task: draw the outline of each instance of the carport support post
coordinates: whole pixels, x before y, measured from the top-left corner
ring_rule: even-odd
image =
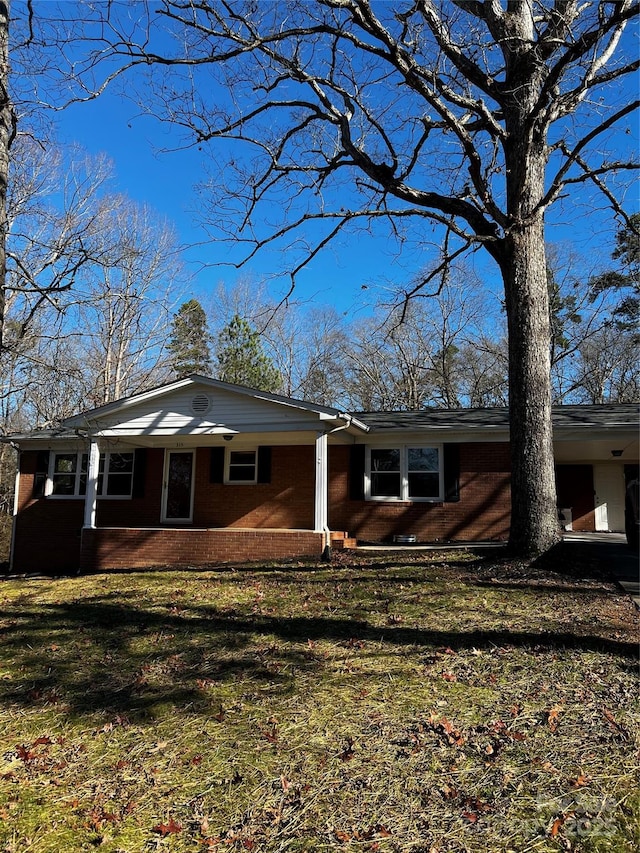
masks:
[[[84,528],[94,529],[96,525],[97,493],[97,483],[99,471],[99,460],[100,456],[98,444],[95,439],[91,439],[89,457],[86,488],[84,512]]]
[[[328,527],[328,467],[327,436],[325,432],[319,432],[316,437],[315,444],[315,508],[314,531],[323,533],[325,537],[322,559],[330,559],[330,537]]]

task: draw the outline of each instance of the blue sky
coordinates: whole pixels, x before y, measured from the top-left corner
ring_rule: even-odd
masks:
[[[188,269],[193,276],[191,283],[194,295],[203,300],[221,281],[231,286],[238,278],[267,279],[274,297],[278,297],[289,287],[288,279],[273,277],[281,262],[278,251],[263,250],[249,265],[238,270],[228,265],[229,247],[208,237],[197,221],[194,187],[202,177],[207,154],[193,149],[168,150],[177,144],[165,127],[150,117],[140,117],[134,103],[108,91],[96,101],[73,105],[57,116],[58,138],[63,143],[77,143],[91,155],[106,154],[114,165],[115,188],[139,203],[148,205],[164,216],[176,227],[181,243],[193,246],[186,251]],[[330,246],[300,275],[293,299],[332,305],[343,313],[364,312],[372,289],[388,287],[390,280],[397,284],[407,280],[411,272],[404,270],[379,240],[373,247],[369,240],[351,242],[347,252]]]
[[[272,278],[282,264],[278,250],[265,249],[242,271],[223,264],[230,256],[226,246],[207,237],[196,222],[194,185],[202,178],[208,152],[191,149],[162,152],[177,145],[177,137],[164,125],[147,116],[140,116],[135,104],[117,94],[115,90],[108,90],[97,101],[72,106],[58,115],[59,136],[62,142],[77,143],[91,154],[107,154],[115,166],[115,188],[138,202],[148,204],[174,224],[182,243],[193,245],[185,254],[193,277],[191,283],[193,294],[204,300],[220,281],[230,284],[242,277],[269,281],[273,296],[280,296],[288,286],[288,280]],[[381,235],[378,239],[357,239],[325,249],[299,277],[295,298],[333,305],[350,316],[366,309],[366,304],[379,289],[383,292],[392,284],[407,284],[416,269],[416,256],[408,256],[405,262],[394,257]],[[571,203],[558,206],[547,216],[548,242],[562,244],[571,243],[587,264],[598,261],[606,263],[610,256],[616,223],[600,210],[590,217]],[[477,252],[470,262],[492,290],[499,294],[501,286],[497,271],[484,252]],[[627,200],[627,209],[631,213],[638,209],[637,188]],[[635,119],[629,126],[638,148],[638,127]],[[421,263],[429,263],[428,254]],[[629,86],[637,85],[637,81],[630,81]]]

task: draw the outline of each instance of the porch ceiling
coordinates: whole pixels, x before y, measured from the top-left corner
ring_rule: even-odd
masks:
[[[581,462],[637,463],[639,456],[638,437],[632,433],[621,433],[612,435],[605,440],[592,440],[554,441],[554,454],[556,462]],[[620,456],[613,456],[612,451],[623,451]]]
[[[98,443],[113,443],[119,446],[157,448],[185,448],[192,449],[198,447],[229,446],[233,448],[267,445],[274,446],[294,446],[315,445],[318,430],[288,432],[210,432],[194,433],[178,432],[167,435],[154,435],[142,434],[132,435],[108,433],[96,435]],[[353,444],[353,437],[346,432],[328,433],[329,444]]]

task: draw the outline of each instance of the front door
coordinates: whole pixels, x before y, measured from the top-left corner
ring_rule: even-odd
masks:
[[[572,512],[572,525],[574,531],[594,531],[595,527],[593,466],[585,464],[557,464],[556,469],[556,487],[558,508],[570,508]]]
[[[193,465],[194,451],[167,451],[165,461],[165,475],[163,485],[163,506],[162,521],[170,523],[191,523],[193,516]]]

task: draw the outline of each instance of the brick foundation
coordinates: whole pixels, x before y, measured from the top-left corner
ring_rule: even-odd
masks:
[[[307,556],[318,558],[322,555],[323,539],[322,534],[304,530],[246,529],[140,529],[99,528],[83,530],[80,563],[81,571],[99,571],[107,569],[143,568],[154,566],[204,566],[212,563],[278,559]]]

